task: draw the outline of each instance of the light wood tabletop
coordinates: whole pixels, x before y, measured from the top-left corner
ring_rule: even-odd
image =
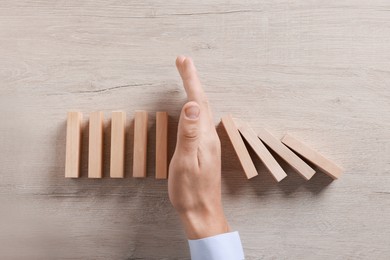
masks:
[[[247,259],[390,259],[390,4],[389,0],[271,1],[177,1],[88,1],[80,0],[58,1],[25,1],[1,0],[0,8],[0,259],[189,259],[187,240],[167,195],[167,180],[155,180],[155,112],[163,111],[169,112],[169,158],[174,151],[178,116],[186,97],[174,64],[177,55],[182,54],[193,57],[213,109],[215,122],[222,146],[222,192],[225,211],[232,229],[239,230]],[[287,132],[345,169],[344,173],[337,181],[318,171],[311,180],[306,181],[289,166],[276,156],[288,176],[278,184],[252,150],[251,154],[259,175],[248,181],[219,119],[228,113],[250,124],[255,131],[264,127],[279,139]],[[81,179],[65,179],[66,113],[71,110],[83,112],[81,164]],[[124,110],[127,116],[125,179],[109,179],[111,111]],[[104,111],[103,179],[88,179],[88,138],[87,123],[90,113]],[[149,113],[147,164],[147,178],[132,178],[134,110],[145,110]]]

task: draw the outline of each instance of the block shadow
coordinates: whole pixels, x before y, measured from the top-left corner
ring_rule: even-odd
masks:
[[[245,142],[247,148],[257,170],[259,175],[249,180],[247,180],[244,173],[237,156],[222,123],[217,124],[217,132],[221,140],[222,158],[222,181],[226,184],[229,194],[236,195],[241,193],[245,194],[250,189],[259,196],[267,196],[273,193],[282,192],[284,196],[289,196],[293,194],[302,187],[314,195],[318,195],[322,192],[325,191],[328,185],[332,183],[333,179],[329,177],[317,168],[315,168],[316,173],[308,182],[304,179],[289,166],[286,162],[270,149],[269,150],[274,157],[285,171],[288,175],[279,183],[274,180],[268,170],[257,156],[249,145]],[[314,167],[310,163],[306,162],[311,166]]]

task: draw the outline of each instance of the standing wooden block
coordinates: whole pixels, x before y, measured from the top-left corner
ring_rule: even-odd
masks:
[[[66,149],[65,172],[65,178],[78,178],[80,175],[80,166],[81,144],[81,133],[82,113],[78,112],[68,112],[67,117],[67,122],[66,145]]]
[[[258,175],[257,171],[253,163],[246,147],[231,116],[232,115],[227,115],[223,117],[222,118],[222,122],[231,142],[237,155],[245,173],[247,178],[249,179],[254,177]]]
[[[122,111],[112,111],[111,130],[111,137],[110,170],[110,178],[124,178],[124,166],[125,144],[125,139],[126,117],[126,113]]]
[[[239,131],[248,143],[253,149],[257,155],[267,168],[270,172],[274,179],[279,182],[287,176],[285,172],[278,163],[265,146],[259,139],[253,129],[246,123],[240,120],[234,119]]]
[[[168,174],[167,159],[168,137],[168,112],[157,112],[156,115],[156,164],[155,168],[156,174],[156,179],[167,179]]]
[[[322,155],[316,151],[312,149],[305,144],[299,141],[290,135],[286,134],[282,139],[282,142],[297,153],[299,154],[318,167],[333,179],[338,179],[341,175],[343,173],[343,169],[326,158]]]
[[[258,137],[273,150],[291,166],[305,179],[308,180],[315,174],[315,171],[301,159],[294,153],[284,145],[277,139],[265,129],[261,129],[258,133]]]
[[[89,123],[89,150],[88,173],[88,178],[102,178],[103,158],[103,123],[104,117],[103,112],[99,111],[100,112],[94,112],[90,114]]]
[[[133,164],[133,177],[141,178],[146,177],[147,161],[147,140],[148,118],[148,113],[145,111],[135,111],[134,132],[134,141]]]

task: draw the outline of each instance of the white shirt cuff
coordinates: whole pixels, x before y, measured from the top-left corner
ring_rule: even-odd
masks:
[[[244,255],[240,237],[238,232],[231,232],[196,240],[188,240],[190,249],[191,257],[192,260],[242,260],[245,258]]]

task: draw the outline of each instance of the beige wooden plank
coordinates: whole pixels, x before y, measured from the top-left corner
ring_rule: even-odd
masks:
[[[288,134],[286,134],[281,141],[287,146],[294,151],[299,154],[318,167],[325,173],[329,176],[334,179],[338,179],[343,173],[343,169],[328,159],[318,152],[307,146],[307,145]]]
[[[126,113],[123,111],[112,111],[111,128],[111,141],[110,164],[110,178],[124,178],[124,163],[125,147],[125,143]]]
[[[134,128],[134,139],[133,162],[133,177],[140,178],[146,177],[147,161],[147,141],[148,119],[148,115],[147,111],[135,111]]]
[[[291,166],[304,178],[308,181],[315,173],[315,171],[300,158],[284,145],[281,142],[265,129],[260,129],[258,132],[258,137],[274,151]]]
[[[245,122],[239,119],[235,118],[234,117],[234,121],[239,131],[247,142],[253,149],[261,161],[262,161],[269,171],[274,179],[279,182],[287,176],[287,175],[276,160],[257,136],[254,130]]]
[[[71,111],[73,112],[68,112],[67,117],[66,145],[65,173],[65,177],[70,178],[78,178],[80,175],[80,167],[81,145],[81,136],[82,112],[75,112]]]
[[[103,172],[102,174],[103,168],[103,125],[104,115],[102,111],[98,111],[90,114],[89,121],[89,147],[88,154],[89,152],[88,161],[88,178],[102,178]]]
[[[168,165],[167,167],[168,161],[167,155],[168,141],[168,112],[156,112],[156,150],[155,169],[156,173],[155,174],[156,179],[167,179],[168,175]]]
[[[222,123],[227,133],[236,153],[238,157],[242,167],[248,179],[252,178],[258,175],[258,173],[255,167],[247,149],[240,135],[231,115],[229,114],[222,117]]]

